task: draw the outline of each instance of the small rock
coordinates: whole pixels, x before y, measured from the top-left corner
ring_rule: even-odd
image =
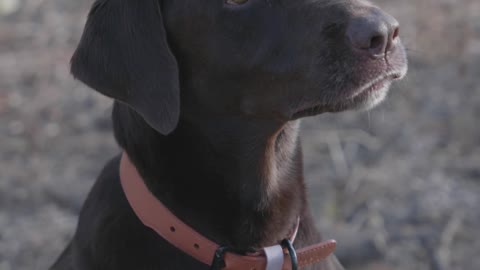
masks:
[[[23,102],[23,98],[20,94],[16,92],[13,92],[8,95],[8,99],[7,101],[9,106],[13,108],[17,108],[21,106]],[[2,1],[4,0],[0,0],[0,2]]]
[[[59,135],[60,133],[60,126],[56,123],[48,123],[45,127],[45,131],[47,135],[47,136],[51,137],[55,137]]]
[[[25,130],[25,125],[20,121],[16,120],[11,122],[10,122],[8,126],[8,129],[11,135],[15,135],[14,136],[23,134]]]
[[[17,11],[20,7],[20,1],[18,0],[0,0],[0,16],[6,16],[11,14]]]
[[[478,55],[480,55],[480,39],[474,39],[469,42],[467,50],[469,54]]]

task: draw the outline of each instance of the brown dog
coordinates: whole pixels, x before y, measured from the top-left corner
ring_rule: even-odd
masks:
[[[307,206],[303,176],[302,157],[298,135],[299,118],[330,112],[370,108],[383,100],[392,81],[404,77],[407,69],[406,54],[398,36],[399,28],[396,20],[368,2],[356,0],[141,0],[97,0],[90,13],[83,36],[72,60],[72,72],[75,77],[101,93],[115,99],[113,115],[115,138],[130,158],[151,192],[178,218],[211,241],[240,250],[256,250],[276,244],[287,236],[300,216],[300,226],[294,245],[297,249],[321,241]],[[110,270],[209,269],[209,267],[176,248],[140,221],[127,201],[119,179],[119,157],[115,157],[103,170],[82,209],[77,231],[72,241],[52,269],[57,270]],[[309,269],[343,269],[333,256]]]

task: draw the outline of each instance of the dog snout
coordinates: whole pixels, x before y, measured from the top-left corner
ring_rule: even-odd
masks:
[[[348,40],[353,48],[369,54],[374,57],[380,57],[391,52],[395,49],[399,34],[399,23],[395,18],[379,9],[376,8],[372,9],[366,14],[352,18],[348,26],[346,33]]]

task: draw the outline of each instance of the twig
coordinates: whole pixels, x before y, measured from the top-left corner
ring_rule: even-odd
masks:
[[[453,240],[463,224],[464,214],[463,212],[459,212],[454,214],[446,225],[442,233],[439,247],[435,255],[435,259],[438,269],[445,270],[452,269],[451,262],[451,248]]]

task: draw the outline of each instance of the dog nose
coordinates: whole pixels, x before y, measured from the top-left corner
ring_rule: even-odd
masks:
[[[351,45],[355,48],[367,52],[371,55],[376,57],[384,55],[394,50],[399,34],[399,23],[395,18],[379,9],[372,9],[368,14],[354,18],[347,27],[347,31],[346,33]]]

